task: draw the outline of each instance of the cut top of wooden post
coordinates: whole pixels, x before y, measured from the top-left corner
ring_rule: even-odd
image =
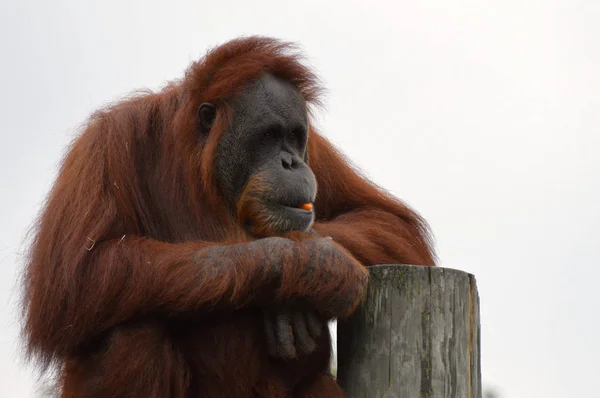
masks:
[[[338,322],[338,381],[350,397],[463,398],[481,398],[479,300],[474,276],[464,272],[448,268],[401,265],[383,265],[370,267],[370,279],[366,300],[349,319]]]

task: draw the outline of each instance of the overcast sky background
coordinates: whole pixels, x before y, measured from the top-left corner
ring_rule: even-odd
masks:
[[[596,0],[394,1],[211,1],[53,1],[1,0],[0,15],[0,397],[33,397],[35,391],[31,368],[23,365],[19,355],[16,299],[24,237],[52,183],[63,151],[89,113],[102,105],[140,87],[159,88],[167,81],[180,77],[190,62],[199,58],[207,48],[240,35],[263,34],[298,42],[329,91],[317,126],[371,178],[418,209],[432,225],[442,266],[465,270],[476,275],[481,299],[483,381],[506,397],[590,397],[598,393],[600,251],[600,2]]]

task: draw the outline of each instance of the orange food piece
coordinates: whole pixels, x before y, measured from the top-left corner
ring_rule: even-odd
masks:
[[[301,208],[305,210],[310,211],[313,209],[313,204],[309,202],[310,203],[305,203],[300,206]]]

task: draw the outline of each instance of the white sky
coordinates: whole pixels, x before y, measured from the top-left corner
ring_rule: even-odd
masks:
[[[598,393],[599,323],[600,231],[600,2],[596,0],[489,0],[361,2],[343,1],[104,1],[100,2],[1,0],[0,19],[0,397],[34,397],[32,370],[19,364],[15,297],[23,238],[51,184],[63,150],[86,115],[103,104],[140,87],[159,88],[167,81],[181,76],[186,67],[209,47],[243,34],[264,34],[299,42],[330,92],[319,121],[320,128],[371,178],[414,206],[428,219],[434,231],[442,265],[475,273],[479,284],[482,318],[482,380],[506,397],[589,397]]]

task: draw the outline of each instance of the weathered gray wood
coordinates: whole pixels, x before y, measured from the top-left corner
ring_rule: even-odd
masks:
[[[338,322],[338,381],[351,398],[377,398],[381,397],[412,398],[481,398],[479,302],[475,279],[472,275],[461,271],[436,267],[423,267],[404,265],[383,265],[370,268],[371,276],[366,300],[350,319]]]

